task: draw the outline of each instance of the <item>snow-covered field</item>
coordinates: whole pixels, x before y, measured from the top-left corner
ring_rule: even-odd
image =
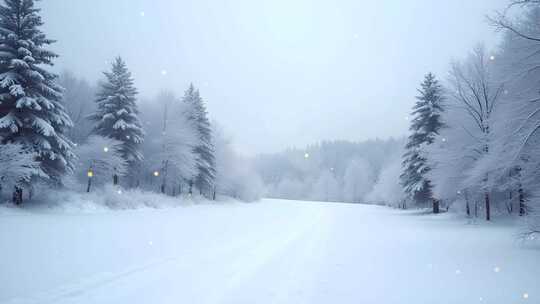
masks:
[[[124,211],[62,212],[22,211],[0,207],[0,303],[295,303],[409,303],[413,304],[466,303],[540,303],[540,248],[516,240],[517,229],[496,224],[474,224],[446,215],[436,217],[372,206],[271,200],[264,200],[260,203],[240,204],[201,205],[164,209],[145,209]]]

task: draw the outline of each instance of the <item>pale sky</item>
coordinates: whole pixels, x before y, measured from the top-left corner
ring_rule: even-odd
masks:
[[[132,71],[142,98],[154,97],[161,89],[170,89],[181,95],[190,81],[198,86],[207,103],[211,118],[217,120],[233,138],[238,149],[247,154],[278,151],[291,146],[299,147],[325,139],[361,140],[378,137],[402,136],[407,133],[408,123],[405,118],[409,112],[419,83],[426,72],[432,71],[444,80],[451,59],[462,57],[479,41],[495,46],[497,36],[485,21],[485,16],[506,4],[508,0],[330,0],[91,0],[47,0],[40,2],[47,35],[59,41],[51,47],[62,56],[57,61],[58,70],[66,68],[91,81],[99,79],[111,59],[118,55],[123,56]]]

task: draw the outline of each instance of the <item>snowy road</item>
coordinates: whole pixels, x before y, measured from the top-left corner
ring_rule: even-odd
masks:
[[[346,204],[334,204],[266,200],[257,204],[205,205],[172,209],[60,214],[46,213],[24,213],[0,209],[0,303],[318,303],[430,303],[540,303],[540,250],[526,247],[515,240],[515,231],[506,227],[467,224],[463,219],[453,220],[446,216],[421,216],[380,207]]]

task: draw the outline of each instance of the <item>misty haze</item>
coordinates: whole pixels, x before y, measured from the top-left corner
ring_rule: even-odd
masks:
[[[540,303],[540,0],[411,1],[305,0],[0,0],[0,303],[307,303],[454,304],[469,303]]]

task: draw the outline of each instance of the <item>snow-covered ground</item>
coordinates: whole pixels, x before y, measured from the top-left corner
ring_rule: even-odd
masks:
[[[413,304],[466,303],[540,303],[540,249],[530,244],[525,245],[517,240],[515,228],[496,224],[471,224],[461,219],[453,219],[450,215],[432,216],[362,205],[263,200],[252,204],[199,205],[175,208],[85,212],[69,211],[58,212],[24,211],[0,207],[0,303],[255,303],[409,303]]]

